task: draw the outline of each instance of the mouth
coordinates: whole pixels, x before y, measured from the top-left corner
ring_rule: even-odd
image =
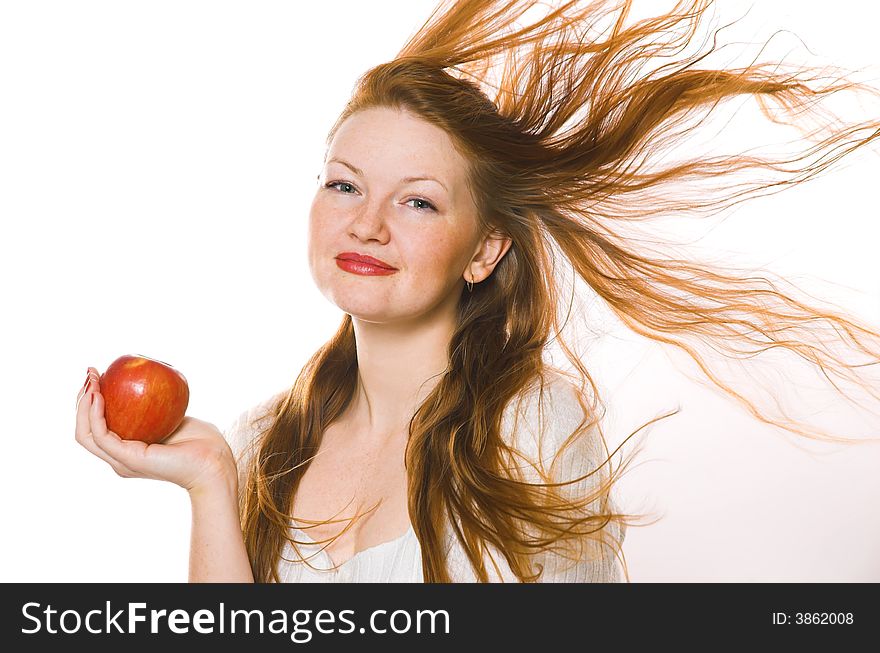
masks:
[[[347,261],[353,263],[359,264],[373,268],[377,268],[389,271],[394,271],[397,269],[382,260],[366,255],[353,252],[342,252],[335,257],[337,261]]]
[[[360,276],[386,276],[395,274],[397,269],[385,262],[370,256],[353,252],[343,252],[335,257],[337,267],[346,272]]]

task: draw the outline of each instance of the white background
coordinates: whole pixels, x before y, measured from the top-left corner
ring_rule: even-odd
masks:
[[[139,353],[170,362],[187,376],[191,389],[190,414],[225,428],[241,411],[291,383],[305,360],[333,333],[342,315],[315,290],[304,258],[307,214],[324,149],[324,137],[362,71],[391,58],[434,7],[431,0],[317,3],[188,1],[147,2],[0,2],[0,180],[2,323],[3,529],[0,581],[178,581],[187,579],[190,505],[182,488],[154,481],[123,479],[74,442],[74,403],[88,365],[103,370],[121,353]],[[621,487],[629,510],[663,513],[658,525],[628,531],[626,550],[632,581],[880,581],[879,447],[866,445],[816,458],[755,423],[728,402],[680,378],[662,353],[620,333],[604,345],[611,364],[592,368],[610,393],[617,432],[627,432],[677,402],[688,409],[655,428],[646,454],[653,461],[634,470]],[[799,277],[825,279],[824,297],[880,326],[877,187],[877,147],[801,188],[743,206],[713,234],[718,245]],[[876,33],[878,10],[856,0],[823,5],[764,0],[755,3],[739,38],[759,42],[781,27],[798,34],[819,57],[854,69],[880,59]],[[719,17],[738,18],[750,3],[721,0]],[[799,46],[790,34],[782,44]]]

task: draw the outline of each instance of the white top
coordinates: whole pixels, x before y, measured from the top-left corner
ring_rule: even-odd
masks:
[[[361,551],[335,569],[330,556],[301,529],[291,527],[291,536],[301,543],[299,549],[310,564],[300,561],[291,544],[286,543],[278,569],[281,582],[423,582],[420,544],[412,526],[403,535]],[[514,435],[516,448],[532,461],[537,461],[539,447],[543,469],[547,471],[561,446],[583,419],[584,413],[577,400],[572,382],[558,371],[547,370],[542,402],[537,382],[524,393],[522,402],[512,401],[505,409],[502,421],[502,434]],[[620,564],[609,547],[596,547],[603,554],[596,559],[575,563],[554,553],[544,552],[535,557],[545,570],[537,582],[625,582]],[[250,427],[253,420],[286,394],[284,390],[241,414],[224,433],[239,463],[239,472],[242,479],[257,436],[267,425],[268,418]],[[589,430],[566,450],[559,462],[557,480],[569,480],[594,470],[606,458],[597,430]],[[477,582],[477,578],[464,551],[447,522],[446,535],[447,567],[453,582]],[[485,565],[491,582],[518,582],[503,556],[495,547],[487,545],[492,557],[487,556]],[[576,491],[582,497],[598,483],[598,473],[580,483],[562,487],[566,493]],[[625,534],[626,526],[611,521],[605,528],[609,536],[616,539]],[[525,466],[522,470],[527,480],[537,482],[541,480],[535,467]],[[601,472],[603,480],[608,476],[604,467]],[[613,491],[610,507],[615,510]]]

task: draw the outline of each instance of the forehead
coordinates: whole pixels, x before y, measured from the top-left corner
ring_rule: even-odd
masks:
[[[328,149],[327,158],[338,157],[362,169],[368,175],[380,175],[384,174],[404,176],[424,173],[441,177],[446,181],[456,184],[462,180],[465,160],[455,148],[452,140],[444,130],[409,112],[382,107],[363,110],[352,115],[340,125]]]

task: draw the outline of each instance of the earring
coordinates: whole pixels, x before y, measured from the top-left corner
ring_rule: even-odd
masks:
[[[471,278],[471,280],[467,282],[469,292],[472,292],[473,288],[473,278]]]

